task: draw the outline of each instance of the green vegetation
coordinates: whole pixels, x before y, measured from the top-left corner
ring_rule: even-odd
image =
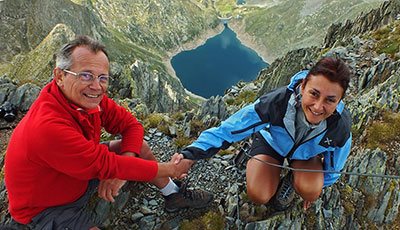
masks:
[[[376,47],[376,52],[380,54],[385,53],[392,57],[399,60],[400,56],[395,54],[399,53],[400,47],[400,28],[399,23],[396,23],[396,24],[385,27],[377,31],[372,34],[372,37],[378,41]]]
[[[0,76],[2,76],[6,74],[10,69],[10,68],[13,66],[9,63],[2,62],[4,63],[0,63]]]
[[[351,195],[352,195],[353,190],[349,185],[345,185],[344,187],[340,189],[340,194],[341,200],[343,203],[344,210],[346,214],[351,215],[353,214],[355,209],[353,204],[352,201]]]
[[[246,14],[242,14],[243,22],[245,25],[245,31],[251,35],[257,37],[268,50],[268,55],[275,58],[283,55],[290,50],[318,45],[322,42],[325,36],[327,29],[334,23],[344,22],[348,19],[353,19],[362,12],[378,7],[384,0],[373,0],[366,3],[363,1],[314,1],[314,5],[309,5],[310,1],[299,0],[297,1],[280,1],[272,7],[259,8],[255,8],[246,7]]]
[[[367,128],[367,147],[371,149],[375,149],[378,147],[384,151],[387,149],[387,145],[394,141],[399,141],[400,139],[399,132],[400,134],[400,114],[388,112],[386,110],[383,114],[380,120],[374,122],[371,126]]]
[[[241,92],[235,99],[230,99],[226,100],[226,103],[229,105],[239,105],[243,103],[243,102],[247,103],[251,103],[255,101],[257,98],[257,93],[253,91],[243,91],[245,92]]]
[[[120,39],[132,44],[140,46],[144,49],[165,57],[166,51],[177,48],[182,43],[193,40],[207,29],[216,28],[218,20],[210,0],[198,2],[192,1],[182,1],[172,0],[165,4],[159,4],[153,1],[137,2],[115,1],[109,4],[92,4],[93,8],[97,11],[101,12],[106,28]]]
[[[222,150],[223,149],[219,150],[217,154],[222,155],[220,156],[226,155],[230,155],[234,153],[230,150],[228,149]]]
[[[101,128],[100,141],[100,143],[103,142],[114,140],[115,135],[110,134],[103,129],[105,128]]]
[[[4,178],[4,169],[3,165],[0,165],[1,166],[0,175],[0,183]],[[2,156],[0,158],[0,163],[2,163],[4,159],[6,152],[5,150],[2,154]]]
[[[232,14],[237,7],[236,2],[238,1],[232,0],[217,0],[215,4],[216,9],[219,11],[222,17],[227,17],[232,16]]]
[[[192,143],[192,139],[185,137],[179,137],[174,139],[174,146],[176,146],[178,150],[179,153],[184,147],[185,147],[191,144]]]
[[[177,121],[183,121],[185,118],[184,114],[180,112],[175,112],[177,113],[172,114],[172,119],[173,119]]]
[[[152,113],[143,120],[144,124],[143,126],[146,132],[151,128],[156,128],[166,135],[171,136],[171,134],[169,130],[169,127],[172,123],[168,118],[162,114],[158,113]]]
[[[181,230],[220,230],[224,229],[224,221],[223,216],[217,213],[210,211],[209,212],[199,219],[196,219],[189,222],[183,222],[180,227]]]
[[[191,135],[196,136],[198,136],[204,129],[205,131],[205,127],[204,127],[202,122],[201,121],[193,120],[191,121],[190,122]]]
[[[146,122],[144,126],[147,128],[155,128],[160,124],[163,119],[163,115],[156,113],[152,113],[154,114],[150,114],[147,121]]]

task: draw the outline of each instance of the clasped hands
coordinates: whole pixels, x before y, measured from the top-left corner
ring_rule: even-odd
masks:
[[[192,165],[193,165],[194,161],[189,159],[184,159],[182,154],[175,153],[172,157],[170,161],[165,163],[158,163],[158,170],[156,178],[169,177],[176,179],[183,179],[187,174]],[[112,179],[100,180],[98,188],[98,196],[106,201],[115,202],[114,197],[119,196],[119,191],[126,182],[126,180],[122,180],[117,178]]]
[[[173,173],[175,174],[170,177],[177,179],[183,179],[187,174],[191,167],[194,163],[194,161],[189,159],[184,159],[183,155],[181,154],[175,153],[172,157],[170,161],[171,165],[172,164],[176,171]]]

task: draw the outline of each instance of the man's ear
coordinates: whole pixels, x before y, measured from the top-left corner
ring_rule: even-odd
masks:
[[[58,86],[62,86],[63,84],[63,76],[64,78],[63,70],[59,68],[55,68],[53,71],[53,74],[55,78],[56,82]]]

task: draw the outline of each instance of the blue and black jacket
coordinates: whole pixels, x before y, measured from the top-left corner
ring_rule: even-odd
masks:
[[[351,148],[351,116],[341,100],[337,106],[336,110],[331,116],[326,119],[326,128],[320,132],[303,140],[296,145],[294,140],[294,126],[294,122],[288,121],[287,111],[292,106],[291,102],[295,96],[295,86],[307,75],[308,71],[302,71],[293,76],[290,84],[286,87],[277,88],[270,91],[261,97],[252,104],[245,107],[237,112],[221,123],[220,127],[214,127],[202,132],[198,139],[182,151],[185,158],[196,160],[210,157],[217,153],[220,149],[226,149],[233,143],[241,140],[258,131],[270,145],[275,150],[281,155],[291,160],[307,160],[317,155],[324,154],[324,169],[330,171],[339,171],[343,168]],[[332,173],[324,173],[324,186],[332,185],[339,178],[340,174]]]

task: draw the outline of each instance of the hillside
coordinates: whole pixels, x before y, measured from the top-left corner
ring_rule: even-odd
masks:
[[[0,75],[5,75],[18,84],[33,83],[41,87],[51,79],[50,71],[54,66],[53,55],[57,48],[77,34],[87,34],[103,41],[106,45],[109,51],[112,73],[117,86],[121,80],[126,86],[123,93],[118,90],[109,90],[115,94],[109,96],[121,98],[132,97],[138,98],[148,105],[150,111],[155,111],[165,112],[177,109],[198,107],[202,100],[192,96],[185,90],[180,82],[175,76],[171,76],[163,62],[168,53],[179,49],[183,44],[194,40],[201,35],[216,28],[219,24],[216,15],[208,1],[168,1],[164,0],[150,1],[120,2],[101,0],[96,1],[42,0],[27,1],[23,0],[8,0],[0,2],[0,28],[2,32],[0,36]],[[129,74],[123,74],[131,71],[132,63],[142,63],[140,77],[149,78],[150,83],[146,85],[137,85],[127,86],[125,77],[132,78]],[[132,91],[138,88],[147,93]]]
[[[281,0],[277,1],[265,0],[267,1],[246,1],[246,4],[235,8],[225,14],[234,16],[229,25],[235,30],[239,32],[239,37],[246,41],[246,38],[251,41],[247,45],[259,51],[260,56],[270,63],[277,58],[282,56],[287,52],[294,49],[309,47],[315,45],[321,46],[327,30],[332,23],[344,22],[349,19],[353,19],[362,12],[366,13],[380,5],[385,0],[352,0],[348,1],[338,0],[327,1],[311,0],[285,1]]]

